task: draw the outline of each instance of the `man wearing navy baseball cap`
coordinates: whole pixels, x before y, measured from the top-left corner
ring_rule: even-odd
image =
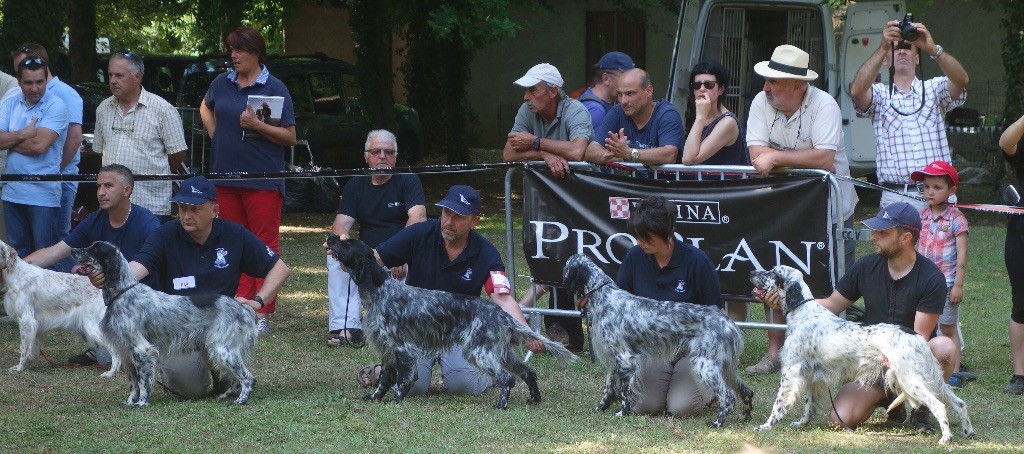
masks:
[[[441,208],[440,218],[410,225],[378,245],[375,251],[379,261],[389,268],[408,264],[407,284],[417,287],[470,296],[480,296],[482,291],[495,303],[523,324],[527,323],[512,293],[500,254],[491,242],[474,231],[480,219],[481,197],[477,190],[465,185],[454,185],[436,205]],[[465,361],[458,346],[438,356],[419,358],[417,365],[417,378],[410,391],[410,395],[423,395],[429,387],[434,362],[440,363],[445,389],[449,394],[480,394],[493,384],[490,377],[477,374],[474,368]],[[534,351],[543,351],[543,344],[528,342],[527,346]]]
[[[616,100],[616,82],[622,73],[636,67],[635,62],[626,54],[615,50],[602,56],[594,68],[590,81],[590,87],[580,95],[578,99],[587,109],[591,116],[593,129],[597,129],[602,124],[604,117],[614,104]]]
[[[935,264],[915,250],[922,226],[919,212],[907,202],[896,202],[883,207],[875,217],[864,220],[863,224],[872,230],[871,239],[875,252],[859,259],[840,280],[832,295],[816,301],[838,315],[863,296],[865,314],[862,324],[869,325],[887,323],[898,325],[907,332],[916,333],[927,339],[932,353],[939,362],[947,382],[956,365],[952,359],[959,347],[946,336],[932,337],[945,304],[946,292],[945,277]],[[876,407],[888,407],[895,396],[888,394],[880,383],[862,385],[853,381],[844,385],[834,398],[834,410],[829,416],[834,425],[853,428],[870,418]],[[923,406],[913,412],[911,419],[916,429],[923,431],[934,431],[927,408]],[[888,415],[890,421],[903,423],[907,415],[901,405]],[[776,294],[765,297],[767,304],[778,308]]]

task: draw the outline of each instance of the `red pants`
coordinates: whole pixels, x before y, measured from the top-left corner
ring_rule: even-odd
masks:
[[[279,190],[263,190],[223,186],[216,186],[221,217],[225,219],[242,225],[280,256],[279,236],[283,198]],[[236,295],[249,299],[255,296],[263,284],[263,279],[242,274]],[[276,309],[276,297],[265,302],[265,307],[257,312],[263,314],[274,313]]]

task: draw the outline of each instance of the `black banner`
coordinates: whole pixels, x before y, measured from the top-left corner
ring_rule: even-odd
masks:
[[[724,294],[750,296],[749,271],[756,269],[767,269],[779,264],[789,265],[803,272],[815,296],[822,297],[832,293],[834,278],[830,259],[833,253],[829,233],[829,181],[821,176],[774,176],[762,178],[704,181],[674,181],[641,179],[576,170],[565,178],[556,178],[546,169],[526,168],[524,172],[524,252],[534,279],[544,284],[560,285],[564,262],[574,253],[585,252],[614,279],[625,252],[636,243],[627,226],[630,210],[644,196],[662,195],[677,205],[677,237],[705,252],[716,265]]]

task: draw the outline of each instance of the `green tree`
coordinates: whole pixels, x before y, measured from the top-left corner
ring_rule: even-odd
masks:
[[[1004,111],[1004,118],[1011,122],[1020,117],[1024,112],[1024,0],[1001,0],[1000,4],[1004,13],[1002,23],[1006,33],[1003,43],[1002,59],[1004,66],[1004,78],[1007,89]]]
[[[0,26],[0,67],[13,74],[10,57],[5,53],[26,42],[33,42],[43,45],[47,50],[51,61],[50,65],[57,69],[66,66],[61,51],[63,47],[61,40],[65,25],[65,17],[60,14],[53,14],[54,11],[64,11],[64,0],[39,0],[35,1],[2,1],[2,22]]]

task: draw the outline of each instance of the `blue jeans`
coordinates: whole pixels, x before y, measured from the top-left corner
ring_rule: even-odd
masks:
[[[51,246],[60,241],[58,224],[60,207],[47,207],[21,204],[4,201],[3,205],[6,228],[10,245],[18,252],[19,256],[24,257],[39,249]]]

